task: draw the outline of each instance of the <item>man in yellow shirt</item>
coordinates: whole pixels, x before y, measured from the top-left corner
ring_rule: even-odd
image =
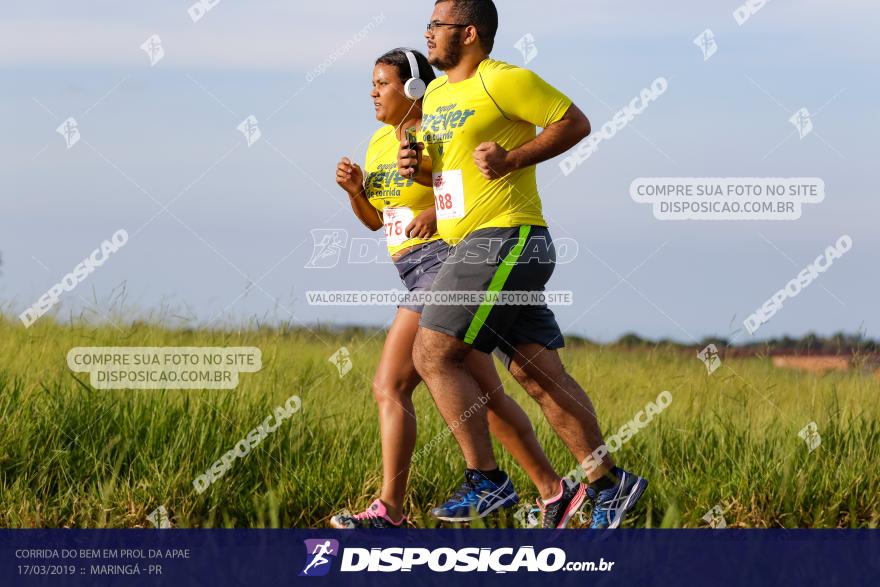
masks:
[[[570,149],[590,133],[589,120],[569,99],[532,72],[489,58],[498,26],[498,13],[492,0],[437,0],[426,35],[430,63],[447,74],[432,81],[424,98],[420,146],[413,151],[402,141],[398,162],[401,175],[434,187],[438,232],[453,248],[434,282],[432,291],[452,293],[485,292],[479,304],[425,306],[413,355],[416,366],[461,448],[468,466],[464,483],[455,496],[432,512],[439,519],[461,519],[468,510],[476,515],[506,497],[508,479],[498,468],[492,450],[485,410],[473,408],[479,405],[479,386],[464,365],[470,352],[491,352],[497,347],[509,357],[508,370],[540,405],[547,419],[586,471],[589,487],[573,479],[562,479],[558,496],[540,502],[544,527],[562,527],[588,495],[593,504],[592,528],[617,528],[647,487],[647,481],[614,465],[603,440],[592,404],[580,385],[566,372],[556,350],[564,345],[560,328],[546,304],[518,305],[504,302],[506,292],[542,292],[554,269],[555,254],[537,191],[535,166]],[[430,166],[421,156],[424,150],[430,157]]]
[[[383,123],[370,140],[363,168],[344,156],[336,167],[336,182],[347,192],[353,213],[369,230],[384,230],[389,253],[407,292],[420,293],[428,291],[450,249],[437,235],[433,190],[399,175],[397,163],[399,142],[422,117],[422,97],[426,83],[436,77],[425,56],[414,50],[398,47],[382,55],[374,62],[371,98],[377,120]],[[412,361],[412,351],[423,307],[415,299],[399,307],[387,334],[372,386],[378,409],[382,457],[382,483],[379,495],[366,510],[353,514],[344,512],[331,518],[331,526],[342,529],[390,529],[407,527],[403,511],[410,469],[416,444],[416,419],[413,393],[421,381]],[[554,496],[560,480],[540,446],[528,416],[512,398],[506,395],[491,356],[475,353],[468,357],[468,367],[480,385],[492,433],[528,475],[542,496],[548,498]],[[496,509],[519,500],[511,484],[505,501],[495,502]]]

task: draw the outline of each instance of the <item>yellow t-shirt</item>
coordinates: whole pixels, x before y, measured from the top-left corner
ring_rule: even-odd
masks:
[[[365,178],[365,190],[371,204],[382,214],[387,246],[391,256],[412,246],[440,239],[438,233],[428,239],[409,239],[404,232],[415,217],[425,210],[434,206],[434,197],[432,189],[414,182],[412,178],[405,178],[400,175],[397,166],[397,157],[400,146],[393,126],[386,125],[374,133],[367,150],[364,168]]]
[[[474,149],[483,142],[496,142],[509,152],[536,137],[536,127],[544,128],[561,119],[573,102],[531,71],[492,59],[485,59],[473,77],[454,84],[450,83],[447,76],[439,77],[429,84],[423,104],[423,114],[420,136],[432,161],[439,234],[452,245],[480,228],[528,225],[546,226],[537,187],[535,166],[524,168],[496,180],[485,180],[473,161]]]

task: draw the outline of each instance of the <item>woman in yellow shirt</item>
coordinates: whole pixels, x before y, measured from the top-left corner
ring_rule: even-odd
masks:
[[[401,176],[398,171],[397,155],[407,130],[420,124],[422,116],[421,105],[425,87],[436,75],[421,52],[405,49],[395,49],[380,57],[374,66],[372,92],[376,117],[384,125],[372,136],[363,169],[348,158],[342,158],[337,167],[336,182],[348,193],[353,212],[366,227],[374,231],[384,229],[389,252],[404,284],[410,292],[428,291],[450,248],[437,234],[433,190]],[[422,306],[400,306],[389,329],[372,387],[379,411],[383,465],[383,483],[379,497],[363,512],[353,515],[338,515],[331,518],[331,526],[339,528],[394,528],[404,526],[403,502],[416,439],[416,424],[412,394],[421,380],[414,366],[411,354],[418,328]],[[485,398],[491,432],[521,465],[539,489],[558,486],[558,478],[538,442],[528,417],[514,400],[505,394],[490,355],[474,351],[468,358],[468,365]],[[497,502],[497,507],[510,507],[519,500],[506,473],[497,469],[493,471],[467,471],[465,485],[488,481],[505,488],[508,499]],[[475,513],[473,517],[489,515],[489,510]],[[430,159],[423,162],[430,170]]]

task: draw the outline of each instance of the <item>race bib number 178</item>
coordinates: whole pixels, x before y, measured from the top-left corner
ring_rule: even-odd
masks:
[[[435,197],[436,216],[438,220],[443,220],[463,218],[466,214],[462,174],[461,170],[448,170],[441,173],[433,173],[433,186]]]
[[[388,207],[383,210],[383,218],[387,245],[392,247],[401,245],[409,239],[405,232],[407,228],[414,218],[414,213],[409,207],[402,207],[394,208]]]

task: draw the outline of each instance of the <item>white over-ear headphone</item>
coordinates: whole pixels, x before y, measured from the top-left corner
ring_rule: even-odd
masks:
[[[404,85],[404,92],[407,98],[414,101],[420,99],[425,95],[426,89],[426,84],[420,77],[418,63],[414,54],[411,50],[404,51],[409,62],[411,74],[411,78],[406,81]]]

